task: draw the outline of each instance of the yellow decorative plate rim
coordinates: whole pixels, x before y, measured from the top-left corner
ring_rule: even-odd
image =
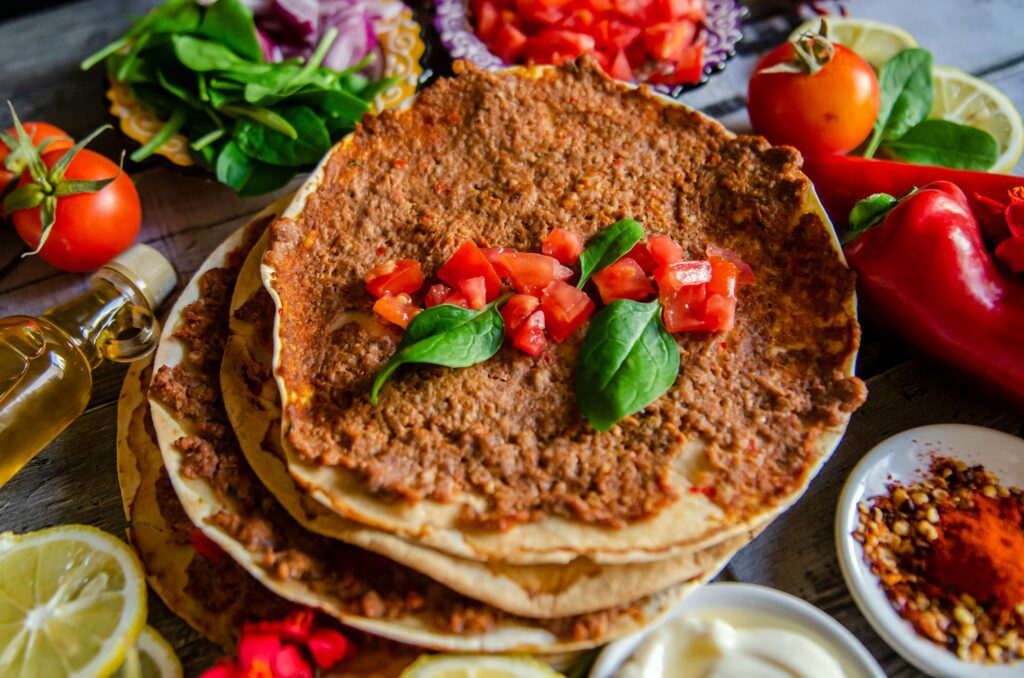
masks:
[[[396,4],[402,4],[402,11],[375,21],[374,25],[384,58],[384,76],[396,78],[395,84],[378,94],[373,103],[375,113],[401,104],[415,93],[423,72],[422,59],[425,49],[420,26],[415,20],[411,10],[399,1],[395,0]],[[129,87],[123,83],[112,80],[106,95],[110,103],[109,112],[117,118],[121,131],[128,137],[141,144],[147,143],[162,126],[163,121],[145,108],[134,98]],[[182,167],[195,165],[188,151],[188,139],[180,134],[175,134],[154,152]]]

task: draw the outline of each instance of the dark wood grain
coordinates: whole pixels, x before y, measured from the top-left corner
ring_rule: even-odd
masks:
[[[870,398],[853,419],[841,446],[805,496],[734,559],[723,577],[769,585],[801,596],[836,617],[859,637],[893,677],[917,675],[875,635],[851,601],[838,570],[832,533],[836,499],[849,470],[871,447],[895,432],[926,423],[965,422],[1024,434],[1024,418],[976,397],[935,366],[920,362],[894,338],[867,323],[857,371],[868,380]],[[133,15],[143,14],[157,0],[80,0],[0,23],[0,94],[13,100],[23,118],[53,121],[78,137],[111,120],[104,95],[106,84],[101,68],[84,74],[77,67],[82,58],[124,32]],[[115,469],[116,399],[126,367],[107,363],[96,370],[92,398],[85,414],[0,491],[0,530],[30,530],[61,523],[82,521],[122,535],[125,527]],[[936,63],[947,63],[984,77],[1005,91],[1019,108],[1024,108],[1024,48],[1017,35],[1024,18],[1021,0],[989,0],[973,3],[931,0],[925,13],[920,3],[860,0],[848,5],[859,14],[903,25],[936,54]],[[200,173],[175,170],[159,159],[128,166],[143,200],[144,217],[140,240],[153,244],[173,261],[183,283],[221,239],[270,201],[271,196],[245,200]],[[750,129],[745,106],[746,83],[760,55],[788,35],[797,20],[794,1],[764,0],[753,2],[737,57],[706,86],[687,95],[684,101],[717,117],[737,132]],[[36,258],[22,259],[23,245],[10,228],[0,229],[0,314],[34,314],[86,288],[88,276],[58,273]],[[219,651],[194,633],[150,595],[150,621],[174,645],[190,676],[211,664]],[[95,147],[113,157],[134,145],[118,132],[107,132]],[[435,43],[427,67],[436,74],[450,73],[448,58]],[[420,20],[430,23],[429,0],[416,0]],[[0,112],[0,124],[7,125],[7,114]]]

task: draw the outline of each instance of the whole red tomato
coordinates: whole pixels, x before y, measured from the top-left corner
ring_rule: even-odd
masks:
[[[128,174],[122,173],[115,180],[97,192],[77,194],[57,199],[55,223],[39,254],[48,263],[63,270],[77,272],[93,270],[105,263],[131,245],[137,236],[141,222],[141,204],[135,187]],[[64,175],[64,180],[101,180],[117,175],[120,170],[117,165],[106,157],[84,148],[72,160]],[[39,207],[12,212],[11,217],[20,236],[33,249],[39,241],[41,229]],[[43,163],[50,169],[65,151],[50,151],[42,156]],[[31,182],[31,176],[26,172],[19,181],[19,187]]]
[[[45,152],[70,149],[74,143],[73,139],[61,129],[53,125],[42,122],[27,122],[23,126],[34,146],[38,147],[45,139],[50,138],[51,140],[44,150]],[[0,191],[12,180],[20,177],[21,171],[12,171],[6,168],[5,162],[12,151],[0,140]],[[17,135],[16,129],[12,127],[5,131],[9,136],[16,139]],[[23,171],[24,160],[19,163]]]
[[[877,78],[871,66],[853,51],[839,44],[834,44],[834,56],[815,73],[763,73],[764,69],[794,60],[795,54],[792,44],[786,43],[769,52],[758,65],[749,85],[747,104],[753,129],[774,144],[793,145],[806,155],[846,153],[859,145],[870,133],[879,112],[880,92]]]

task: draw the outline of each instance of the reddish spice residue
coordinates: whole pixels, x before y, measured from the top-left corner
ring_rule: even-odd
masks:
[[[392,162],[392,166],[396,168],[405,168],[408,164],[408,160],[404,159],[393,159]]]
[[[375,251],[377,255],[382,255],[387,251],[385,247],[383,246],[378,246]]]
[[[1003,611],[1011,610],[1024,601],[1024,562],[1020,559],[1024,551],[1024,538],[1020,502],[1015,498],[994,499],[975,492],[973,509],[944,506],[939,512],[938,538],[933,544],[931,556],[927,564],[927,572],[939,591],[967,592],[981,603],[992,602]]]
[[[693,494],[702,494],[710,499],[714,499],[716,495],[716,491],[715,487],[711,486],[691,486],[688,491]]]

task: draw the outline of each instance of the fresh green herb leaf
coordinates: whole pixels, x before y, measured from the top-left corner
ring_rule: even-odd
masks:
[[[331,141],[329,133],[321,118],[307,107],[301,106],[280,107],[278,114],[294,128],[297,137],[291,138],[280,132],[248,119],[237,119],[232,135],[234,139],[243,151],[254,158],[274,165],[299,166],[314,164],[330,149]]]
[[[579,260],[581,269],[580,278],[577,286],[580,290],[594,273],[614,263],[632,249],[645,236],[641,223],[630,218],[616,222],[603,231],[592,238],[582,253]]]
[[[252,172],[249,178],[238,192],[240,197],[249,197],[269,192],[285,186],[295,175],[294,168],[274,165],[269,164],[250,159]]]
[[[298,139],[298,133],[294,126],[284,117],[274,110],[239,103],[224,106],[219,109],[222,113],[251,120],[271,130],[278,132],[292,140]]]
[[[593,319],[582,344],[575,375],[575,391],[581,411],[597,431],[608,431],[620,420],[647,407],[670,388],[678,376],[680,360],[676,341],[661,322],[661,304],[657,301],[646,303],[620,299],[603,308]]]
[[[409,323],[396,352],[377,376],[371,391],[370,400],[376,406],[380,388],[401,365],[412,363],[429,364],[455,368],[467,367],[488,359],[498,352],[504,339],[504,323],[497,307],[507,298],[501,298],[479,310],[471,310],[448,304],[442,304],[422,311]]]
[[[198,28],[198,34],[216,41],[226,46],[240,56],[250,61],[263,62],[263,53],[258,40],[251,10],[238,0],[217,0],[205,10],[202,20]]]
[[[250,159],[235,142],[229,141],[223,145],[217,156],[214,168],[217,179],[223,183],[239,191],[244,187],[252,174],[252,165]]]
[[[932,78],[932,54],[924,48],[909,48],[898,53],[883,65],[879,75],[880,97],[880,109],[864,157],[871,158],[883,141],[900,138],[912,128],[924,120],[931,111],[934,93]]]
[[[904,161],[918,164],[935,165],[958,169],[985,171],[990,169],[998,159],[1000,152],[1000,145],[993,136],[984,130],[939,119],[930,119],[919,123],[900,138],[885,142],[882,148]]]
[[[842,239],[842,244],[847,244],[853,241],[868,229],[882,221],[885,217],[901,200],[885,193],[877,193],[859,201],[851,211],[849,218],[849,227]]]
[[[183,66],[194,71],[202,72],[211,71],[230,71],[238,73],[259,74],[264,74],[273,69],[274,65],[249,62],[236,55],[230,48],[219,43],[187,35],[175,34],[171,39],[174,53]]]

